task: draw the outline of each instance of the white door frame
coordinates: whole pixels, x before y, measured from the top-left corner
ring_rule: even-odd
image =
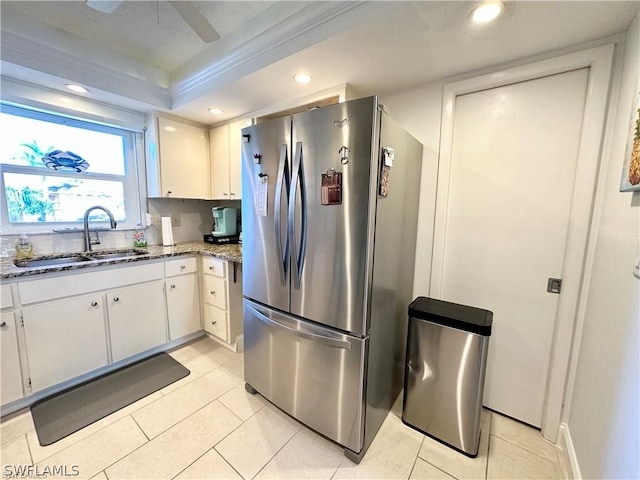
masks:
[[[596,190],[600,155],[603,141],[608,97],[614,50],[614,43],[602,46],[480,76],[445,85],[443,95],[442,128],[440,140],[440,157],[438,169],[435,222],[430,295],[435,298],[441,298],[446,238],[446,227],[449,195],[456,101],[456,96],[587,67],[590,68],[582,130],[579,142],[578,158],[570,214],[562,276],[563,282],[555,322],[553,343],[542,420],[542,436],[556,443],[561,421],[565,388],[571,355],[574,328],[576,324],[580,293],[583,286],[583,275],[593,211],[593,200]]]

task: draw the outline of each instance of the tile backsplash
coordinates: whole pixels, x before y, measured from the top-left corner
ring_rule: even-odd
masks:
[[[158,198],[148,200],[148,210],[152,217],[152,225],[145,229],[148,245],[160,245],[162,241],[160,218],[164,216],[178,215],[181,225],[173,227],[174,243],[189,241],[202,240],[203,235],[211,232],[213,221],[211,208],[215,206],[230,206],[241,209],[241,201],[225,201]],[[83,251],[83,231],[70,233],[59,233],[29,234],[36,255]],[[133,231],[129,230],[99,231],[100,243],[92,248],[97,249],[129,248],[133,246]],[[15,243],[20,235],[0,235],[0,256],[15,256]]]

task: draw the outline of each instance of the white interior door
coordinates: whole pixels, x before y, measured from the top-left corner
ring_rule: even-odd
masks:
[[[432,280],[432,295],[445,300],[485,308],[494,312],[493,330],[490,342],[484,398],[486,406],[535,426],[541,426],[545,392],[549,368],[558,295],[546,292],[549,277],[561,278],[589,72],[588,68],[576,70],[467,94],[456,97],[451,162],[446,179],[439,178],[439,183],[448,181],[448,202],[435,206],[441,213],[435,228],[443,231],[445,248],[434,252],[434,262],[442,265]]]

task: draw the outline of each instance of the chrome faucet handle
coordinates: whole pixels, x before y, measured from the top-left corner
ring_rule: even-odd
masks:
[[[90,245],[100,245],[101,243],[99,238],[99,234],[97,230],[89,230],[89,239]],[[95,239],[91,238],[91,232],[94,232],[96,236]]]

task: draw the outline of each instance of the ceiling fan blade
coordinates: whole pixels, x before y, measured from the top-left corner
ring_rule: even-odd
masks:
[[[86,5],[98,11],[105,13],[111,13],[122,3],[121,0],[86,0]]]
[[[220,38],[220,36],[206,18],[191,1],[183,1],[169,0],[169,3],[202,40],[206,43],[214,42]]]

